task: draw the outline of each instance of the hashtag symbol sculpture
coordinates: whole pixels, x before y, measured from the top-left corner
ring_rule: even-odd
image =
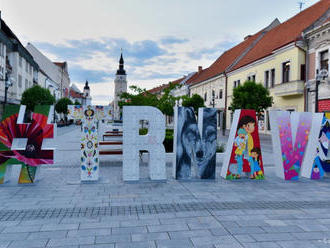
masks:
[[[54,124],[50,124],[53,111],[53,106],[36,106],[32,115],[32,119],[31,123],[23,123],[26,107],[23,105],[7,105],[0,125],[0,184],[2,184],[9,180],[11,172],[12,166],[17,164],[22,166],[18,177],[18,183],[23,184],[35,183],[37,173],[40,165],[43,164],[53,164],[54,158]]]
[[[97,181],[99,178],[99,161],[98,138],[98,121],[103,120],[113,120],[112,110],[111,106],[94,106],[68,105],[68,119],[80,120],[82,121],[81,142],[81,181]]]

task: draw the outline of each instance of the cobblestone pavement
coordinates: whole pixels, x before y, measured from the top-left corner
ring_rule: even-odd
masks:
[[[0,248],[59,247],[85,248],[90,247],[137,247],[211,247],[215,248],[230,247],[330,247],[330,179],[315,181],[304,179],[294,182],[286,182],[276,177],[272,166],[265,168],[266,179],[262,182],[243,179],[233,182],[218,178],[214,181],[177,181],[171,178],[171,165],[167,165],[168,177],[167,182],[151,182],[147,177],[148,167],[141,163],[140,172],[142,179],[139,183],[123,183],[120,162],[110,163],[109,158],[104,158],[100,169],[101,177],[100,182],[80,184],[79,179],[79,129],[72,127],[66,127],[58,131],[58,148],[55,165],[41,167],[39,182],[32,186],[17,185],[13,182],[0,186]],[[220,167],[217,167],[217,176],[220,172]]]

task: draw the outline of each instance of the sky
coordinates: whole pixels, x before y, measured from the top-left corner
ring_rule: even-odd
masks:
[[[1,17],[12,30],[24,45],[29,41],[52,61],[67,61],[71,82],[76,84],[81,90],[88,79],[91,90],[92,103],[107,105],[113,99],[114,89],[114,80],[122,47],[128,86],[133,85],[148,89],[173,81],[196,70],[199,65],[206,69],[226,50],[241,42],[246,36],[257,32],[268,25],[276,18],[282,22],[299,13],[299,0],[196,0],[55,0],[0,0]],[[308,7],[317,2],[317,0],[303,0],[303,9]]]

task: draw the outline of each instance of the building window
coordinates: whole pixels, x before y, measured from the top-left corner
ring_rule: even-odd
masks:
[[[219,94],[219,99],[222,99],[223,97],[223,91],[224,90],[220,89]]]
[[[240,80],[236,80],[235,82],[234,80],[234,88],[238,88],[236,87],[240,86]]]
[[[251,81],[251,77],[249,75],[247,78],[247,81]]]
[[[29,86],[28,85],[28,81],[29,80],[25,79],[25,88],[26,90]]]
[[[204,95],[204,101],[207,101],[207,92],[205,92]]]
[[[19,67],[22,67],[22,58],[19,54]]]
[[[282,83],[285,83],[291,81],[289,80],[290,72],[290,63],[289,61],[282,64]]]
[[[0,56],[3,57],[4,57],[4,44],[2,43],[0,43]]]
[[[251,78],[254,83],[256,80],[256,75],[253,75]]]
[[[272,69],[271,72],[271,78],[270,82],[272,89],[275,85],[275,69]]]
[[[306,68],[305,64],[301,64],[300,73],[300,80],[305,81],[306,77]]]
[[[20,75],[18,75],[18,85],[20,89],[22,86],[22,76]]]
[[[29,65],[28,61],[24,61],[26,62],[25,65],[25,69],[26,73],[28,73],[28,69]]]
[[[320,68],[321,70],[324,69],[328,70],[328,50],[321,52],[320,55]]]
[[[265,71],[265,85],[264,85],[267,90],[269,87],[269,71]]]

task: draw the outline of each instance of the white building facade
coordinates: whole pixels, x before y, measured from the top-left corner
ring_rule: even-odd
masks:
[[[39,68],[38,64],[34,60],[30,53],[26,50],[19,40],[12,31],[0,17],[1,20],[0,37],[0,99],[1,105],[0,110],[0,114],[2,114],[3,106],[4,103],[11,104],[20,104],[22,93],[27,89],[31,87],[38,82],[38,76],[37,78]],[[5,99],[6,92],[8,97]]]
[[[306,84],[307,88],[306,101],[306,110],[310,112],[315,112],[315,91],[316,79],[321,70],[325,70],[328,72],[328,76],[325,78],[321,78],[319,85],[318,92],[318,99],[317,103],[319,112],[330,112],[330,79],[329,75],[330,61],[329,63],[330,55],[330,11],[328,11],[326,15],[315,23],[315,24],[305,30],[304,37],[306,41],[307,47],[306,63],[307,71],[307,79],[308,79]]]
[[[50,90],[51,94],[55,96],[56,100],[64,96],[67,96],[65,92],[68,92],[70,81],[69,75],[67,69],[67,62],[61,63],[54,63],[43,54],[34,46],[29,42],[26,47],[26,48],[32,55],[34,59],[38,64],[40,69],[38,73],[38,83],[40,86]]]

